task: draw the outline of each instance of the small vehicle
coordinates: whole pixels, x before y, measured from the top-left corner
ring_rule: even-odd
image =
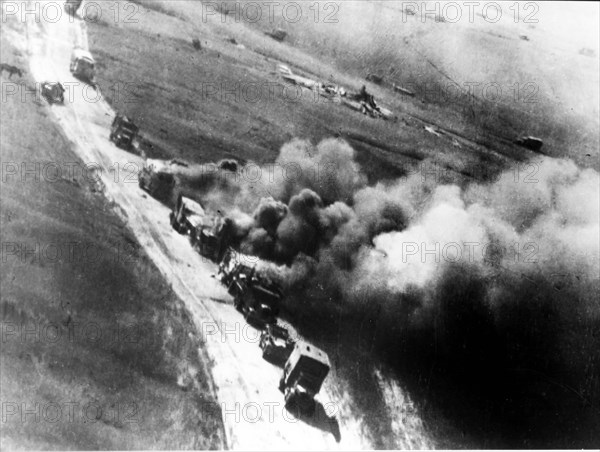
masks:
[[[265,330],[262,331],[260,336],[259,345],[262,351],[262,358],[275,364],[282,365],[287,361],[294,348],[294,341],[290,336],[289,331],[285,328],[276,324],[267,325]]]
[[[331,366],[327,354],[322,350],[303,341],[297,341],[284,367],[283,374],[280,380],[279,389],[284,395],[286,409],[290,410],[296,408],[302,413],[310,415],[314,413],[316,406],[315,397],[320,390],[325,379],[329,372]]]
[[[64,8],[67,13],[72,16],[75,16],[83,0],[66,0],[64,4]]]
[[[128,151],[132,150],[134,146],[134,141],[137,137],[139,129],[133,122],[131,119],[123,115],[117,114],[112,123],[109,139],[115,143],[118,147]]]
[[[73,75],[75,77],[88,82],[93,85],[95,85],[95,62],[90,52],[80,48],[76,47],[73,51],[70,64],[70,71]]]
[[[64,104],[64,94],[65,90],[63,86],[60,82],[51,82],[47,81],[41,83],[41,92],[42,96],[46,99],[49,104]]]
[[[287,32],[280,28],[276,28],[278,29],[275,29],[270,32],[266,32],[264,33],[277,41],[281,42],[285,40],[287,36]]]
[[[181,234],[192,236],[197,229],[202,227],[203,222],[206,215],[204,210],[201,205],[197,202],[180,194],[178,197],[177,202],[173,210],[170,214],[170,222],[172,227]]]
[[[515,139],[514,143],[533,151],[540,151],[543,145],[543,141],[539,138],[531,136],[522,137]]]

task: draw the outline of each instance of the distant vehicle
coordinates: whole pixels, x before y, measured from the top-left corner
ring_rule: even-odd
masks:
[[[112,141],[120,148],[130,151],[134,148],[134,141],[137,137],[139,129],[130,118],[119,114],[117,114],[113,121],[109,138]]]
[[[525,136],[527,137],[522,137],[515,139],[514,143],[529,149],[533,151],[540,151],[543,145],[543,141],[539,138],[531,136]]]
[[[202,227],[203,222],[206,215],[204,210],[201,205],[197,202],[180,194],[178,197],[177,202],[173,210],[170,214],[170,222],[172,227],[181,234],[189,235],[191,236],[197,229]]]
[[[64,4],[64,8],[67,13],[73,16],[75,16],[83,0],[66,0]]]
[[[267,278],[259,274],[254,266],[250,266],[242,262],[231,261],[219,269],[222,273],[221,280],[226,284],[228,291],[234,298],[234,306],[244,317],[248,323],[263,330],[267,325],[276,323],[279,312],[279,307],[282,296],[282,292],[278,286]]]
[[[265,34],[278,41],[281,42],[285,40],[287,36],[287,32],[281,28],[277,28],[270,32],[266,32]]]
[[[284,395],[285,405],[287,409],[297,408],[303,413],[313,415],[316,406],[315,397],[320,390],[325,379],[329,372],[331,366],[327,354],[320,349],[303,341],[297,341],[293,350],[284,367],[283,374],[280,380],[279,389]]]
[[[384,82],[384,78],[382,76],[375,74],[369,73],[366,77],[365,79],[374,83],[380,85]]]
[[[41,83],[41,92],[42,96],[46,99],[49,104],[64,104],[64,94],[65,90],[63,86],[60,82],[51,82],[47,81]]]
[[[75,77],[88,82],[93,85],[95,85],[95,62],[90,52],[80,48],[75,48],[72,53],[70,67],[70,71]]]
[[[287,329],[276,324],[267,325],[265,330],[262,331],[259,342],[259,346],[262,351],[262,358],[275,364],[282,365],[286,362],[293,350],[295,342],[291,337]]]

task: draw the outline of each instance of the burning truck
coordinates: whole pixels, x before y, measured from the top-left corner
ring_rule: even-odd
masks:
[[[234,299],[234,306],[244,317],[248,323],[260,329],[265,329],[270,325],[276,325],[282,297],[282,290],[277,284],[257,271],[256,265],[249,265],[241,259],[236,259],[234,250],[229,249],[219,267],[219,273],[221,281],[227,288],[229,293]]]
[[[279,389],[284,395],[285,405],[288,410],[297,410],[304,414],[311,415],[315,412],[316,404],[315,397],[319,392],[325,379],[329,372],[331,365],[327,354],[322,350],[314,346],[303,341],[297,341],[295,346],[284,367],[284,371],[279,384]]]

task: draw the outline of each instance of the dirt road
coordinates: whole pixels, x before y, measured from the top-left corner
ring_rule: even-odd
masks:
[[[296,419],[283,408],[283,396],[277,389],[281,370],[262,359],[258,345],[258,332],[246,324],[232,305],[232,301],[224,288],[210,275],[217,270],[214,264],[203,259],[193,250],[186,238],[177,234],[170,226],[167,208],[140,190],[137,183],[137,174],[143,164],[144,159],[116,148],[107,138],[114,113],[98,92],[72,77],[69,71],[69,59],[74,46],[87,47],[86,23],[63,14],[60,20],[54,23],[41,21],[37,23],[31,14],[23,34],[12,33],[10,39],[28,54],[31,72],[36,81],[55,80],[66,84],[65,105],[51,106],[53,116],[73,143],[76,151],[89,168],[93,167],[107,197],[113,201],[143,248],[191,312],[205,345],[199,352],[203,358],[211,360],[214,388],[221,405],[228,447],[233,449],[278,450],[301,449],[362,449],[372,447],[373,442],[360,413],[355,412],[352,401],[332,370],[318,399],[336,422],[323,415],[307,422]],[[398,433],[398,448],[431,447],[417,419],[409,430],[405,429]]]

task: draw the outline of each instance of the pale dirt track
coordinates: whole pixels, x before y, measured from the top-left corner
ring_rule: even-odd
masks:
[[[48,80],[75,83],[67,93],[64,106],[51,106],[53,115],[73,144],[84,163],[97,163],[105,194],[116,204],[142,247],[187,306],[205,343],[203,350],[199,350],[202,359],[211,359],[214,388],[222,408],[227,448],[257,450],[332,449],[363,449],[373,447],[362,416],[353,409],[353,403],[332,370],[318,399],[334,413],[339,423],[341,439],[338,443],[332,433],[326,430],[324,422],[317,428],[294,418],[283,409],[283,397],[277,388],[281,370],[263,360],[256,339],[258,333],[246,324],[234,308],[226,291],[211,275],[217,270],[214,264],[203,259],[193,250],[186,238],[179,235],[170,227],[167,208],[140,190],[137,183],[137,172],[143,165],[142,158],[116,148],[108,139],[110,124],[115,114],[104,100],[97,100],[95,91],[73,78],[69,71],[69,60],[74,44],[87,48],[87,36],[84,22],[64,15],[57,23],[28,21],[25,36],[10,36],[17,47],[27,47],[31,72],[37,82]],[[394,427],[397,448],[426,448],[432,445],[423,432],[420,420],[416,417]],[[392,383],[382,383],[382,387]]]

